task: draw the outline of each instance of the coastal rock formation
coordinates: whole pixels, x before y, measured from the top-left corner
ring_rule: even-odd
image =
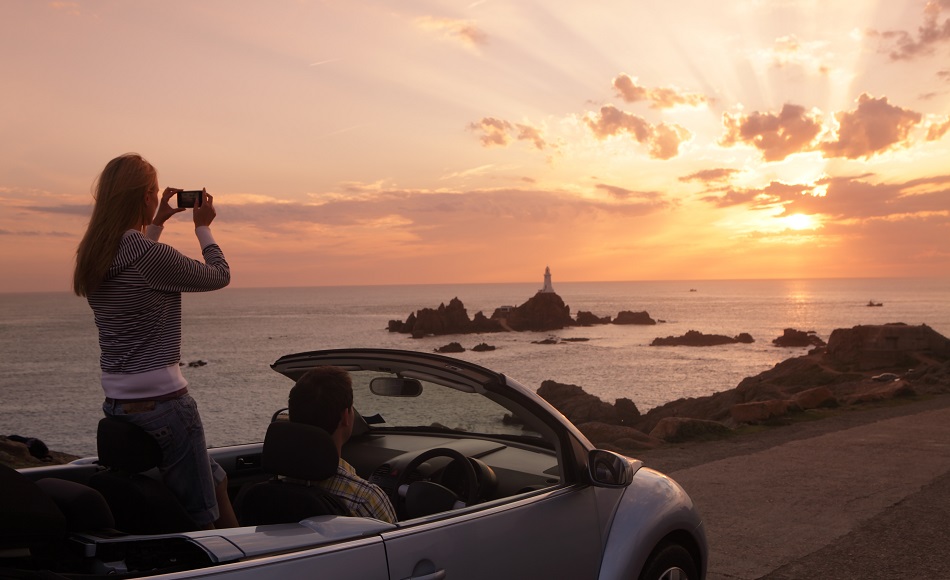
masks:
[[[495,351],[496,347],[483,342],[473,347],[472,350],[476,352],[480,352]]]
[[[775,346],[784,347],[796,347],[823,346],[827,344],[813,331],[804,331],[788,328],[783,330],[783,335],[772,340],[772,342]]]
[[[727,344],[744,343],[751,343],[755,340],[747,333],[741,333],[734,337],[730,337],[722,335],[706,334],[694,330],[690,330],[683,335],[678,337],[674,336],[669,336],[665,338],[655,338],[649,346],[714,346]]]
[[[645,311],[637,312],[625,311],[621,311],[613,321],[613,324],[624,325],[656,325],[657,321],[650,317],[650,315]]]
[[[576,319],[576,324],[580,326],[591,326],[601,324],[607,324],[611,323],[611,319],[609,316],[599,317],[588,311],[578,311]]]
[[[493,313],[492,320],[503,319],[508,327],[516,331],[528,331],[543,332],[562,329],[576,324],[570,314],[570,307],[565,304],[560,296],[552,292],[539,292],[523,304],[505,312],[498,310]]]
[[[926,326],[891,325],[861,326],[836,330],[827,347],[816,347],[805,355],[785,360],[771,369],[742,381],[734,388],[708,396],[679,399],[657,407],[645,413],[629,413],[620,418],[621,399],[613,406],[583,391],[581,387],[546,381],[538,392],[576,424],[581,425],[586,421],[633,428],[653,440],[675,441],[718,436],[742,424],[781,421],[790,414],[813,409],[857,404],[894,398],[928,394],[950,393],[950,341]],[[880,376],[891,377],[882,371],[891,371],[896,379],[881,381]],[[597,426],[598,436],[603,437],[611,431]],[[637,439],[623,436],[629,446]]]
[[[388,331],[393,332],[411,334],[413,338],[435,335],[500,332],[505,330],[499,322],[486,317],[479,311],[473,319],[469,318],[466,309],[461,301],[456,297],[449,302],[448,307],[443,302],[437,309],[425,308],[409,315],[405,322],[397,320],[389,320]]]

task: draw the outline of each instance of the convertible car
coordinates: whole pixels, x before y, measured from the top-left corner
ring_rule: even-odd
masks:
[[[284,410],[275,410],[271,424],[261,426],[263,442],[210,449],[210,453],[228,472],[233,500],[242,528],[197,531],[156,476],[153,441],[103,419],[99,426],[98,456],[63,465],[19,470],[0,468],[0,577],[39,578],[353,578],[366,579],[517,578],[692,580],[706,577],[707,545],[702,521],[689,497],[676,482],[628,457],[596,448],[550,404],[511,378],[469,362],[434,354],[384,349],[338,349],[281,356],[271,367],[293,381],[314,366],[333,365],[350,371],[358,420],[341,455],[364,477],[387,492],[399,516],[395,524],[348,514],[314,482],[334,471],[338,458],[324,431],[288,421]]]

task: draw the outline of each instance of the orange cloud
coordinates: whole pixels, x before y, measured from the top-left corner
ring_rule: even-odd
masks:
[[[813,150],[817,139],[822,129],[820,120],[800,105],[785,104],[779,114],[763,113],[756,112],[749,115],[723,113],[723,122],[726,132],[719,142],[723,146],[732,146],[738,143],[744,143],[752,145],[761,151],[766,161],[779,161],[795,153]]]
[[[585,122],[597,138],[602,140],[608,137],[620,135],[625,133],[630,135],[638,142],[642,144],[648,144],[651,157],[658,159],[669,159],[677,155],[681,144],[691,137],[691,133],[682,126],[662,124],[654,126],[644,119],[636,115],[622,111],[611,105],[602,106],[599,113],[588,113],[585,117]]]
[[[543,150],[548,144],[539,129],[527,124],[517,124],[504,120],[490,117],[486,117],[476,122],[470,123],[469,128],[473,131],[481,133],[480,140],[483,146],[488,147],[496,145],[501,146],[507,146],[512,140],[529,141],[539,150]]]
[[[944,9],[950,9],[950,2],[946,0],[929,0],[925,6],[923,22],[918,28],[916,36],[906,31],[887,31],[874,33],[891,42],[893,47],[886,49],[891,60],[897,61],[904,60],[911,60],[916,58],[933,54],[937,45],[950,41],[950,18],[946,18],[941,21],[941,16]]]
[[[638,85],[636,81],[624,72],[614,78],[612,83],[618,94],[625,101],[631,103],[643,101],[649,101],[651,107],[658,109],[670,108],[679,105],[698,106],[708,102],[704,95],[684,92],[672,87],[660,88],[649,88]]]
[[[950,129],[950,116],[942,122],[933,122],[928,125],[927,138],[926,136],[927,141],[935,141],[941,139]]]
[[[886,96],[876,99],[865,93],[859,97],[857,110],[835,114],[839,124],[838,137],[836,141],[823,143],[821,149],[828,157],[843,157],[851,159],[865,158],[906,144],[910,130],[921,122],[922,114],[888,104]]]
[[[735,174],[740,171],[732,168],[716,168],[712,169],[702,170],[679,178],[679,181],[684,182],[697,181],[707,183],[717,183],[727,181]]]

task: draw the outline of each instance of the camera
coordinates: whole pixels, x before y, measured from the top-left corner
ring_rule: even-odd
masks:
[[[177,204],[178,208],[189,208],[200,207],[202,204],[203,194],[203,190],[182,190],[177,192]]]

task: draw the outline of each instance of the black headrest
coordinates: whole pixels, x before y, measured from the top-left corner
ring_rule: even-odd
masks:
[[[140,427],[132,423],[113,418],[107,417],[100,420],[97,433],[97,449],[100,464],[132,473],[140,473],[158,466],[162,459],[162,451],[156,440]]]
[[[308,424],[279,420],[270,424],[265,435],[262,456],[262,469],[267,473],[308,481],[322,480],[336,474],[339,457],[335,444],[330,435],[322,429]]]

